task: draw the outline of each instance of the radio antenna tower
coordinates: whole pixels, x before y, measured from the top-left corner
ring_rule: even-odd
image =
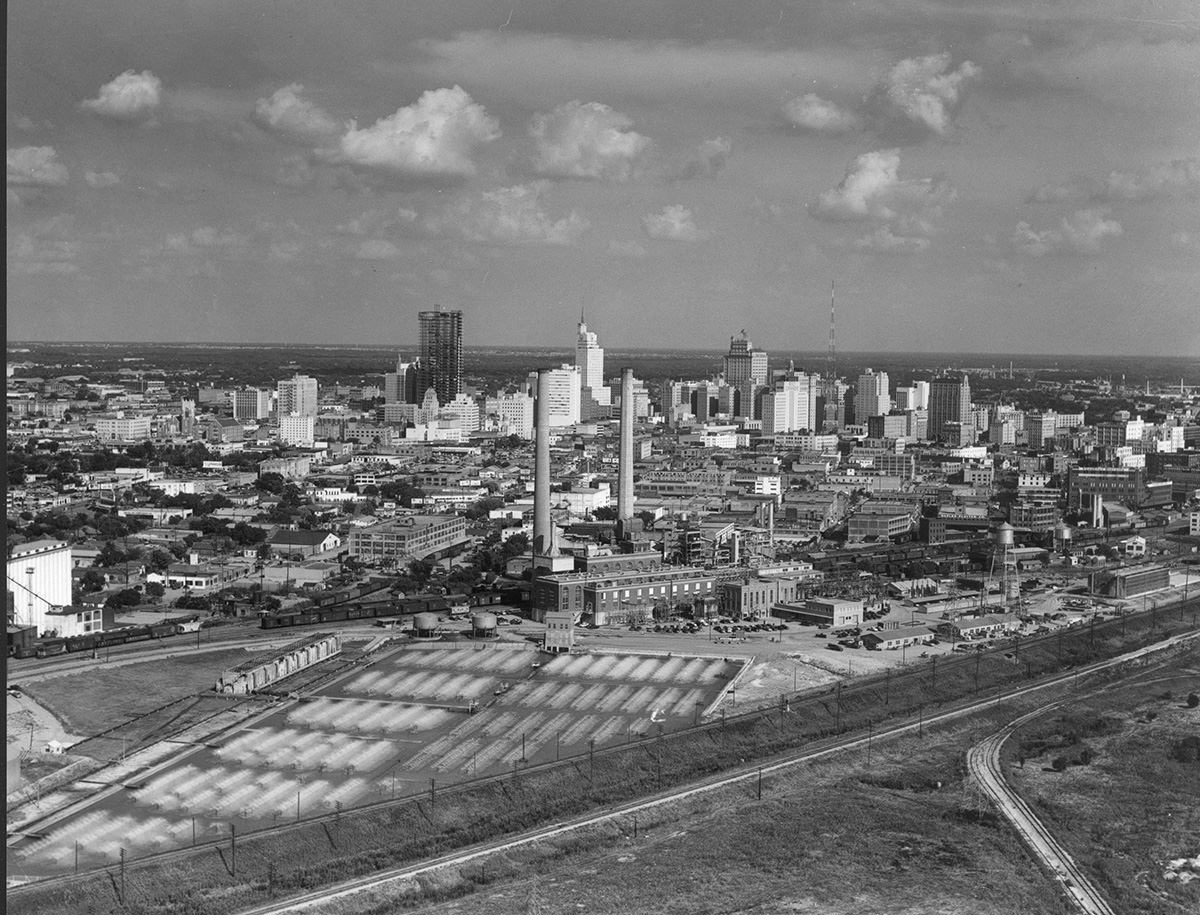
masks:
[[[836,357],[835,334],[835,281],[831,279],[830,325],[827,364],[827,380],[832,385],[836,380]]]

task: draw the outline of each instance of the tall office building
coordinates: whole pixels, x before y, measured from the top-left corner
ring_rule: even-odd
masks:
[[[316,416],[318,409],[318,384],[315,378],[297,374],[291,378],[278,381],[277,414],[281,418],[293,414],[301,416]]]
[[[251,388],[243,390],[236,391],[233,398],[233,414],[235,419],[244,421],[266,419],[270,414],[270,391],[261,389]]]
[[[607,418],[611,404],[611,392],[604,380],[604,350],[598,343],[597,333],[589,331],[581,312],[575,351],[575,365],[580,377],[581,419]]]
[[[731,338],[729,353],[724,357],[724,374],[726,383],[738,391],[737,415],[753,418],[755,394],[758,389],[766,385],[768,376],[768,354],[764,351],[754,349],[743,329],[738,337]]]
[[[439,309],[419,312],[420,364],[416,377],[418,397],[423,399],[425,391],[432,387],[440,404],[448,404],[462,391],[462,310],[443,311]]]
[[[544,376],[548,406],[547,423],[549,427],[569,426],[580,422],[580,373],[574,365],[564,364],[558,368],[529,373],[527,381],[527,388],[532,394],[538,390],[539,375]]]
[[[865,372],[858,376],[857,390],[854,400],[854,414],[856,423],[865,424],[869,417],[886,415],[891,407],[889,392],[889,379],[886,372],[876,372],[868,367]]]
[[[397,403],[410,404],[416,404],[425,392],[417,390],[417,378],[420,367],[420,360],[408,363],[404,362],[402,356],[397,358],[397,367],[395,372],[384,373],[384,396],[385,404]]]
[[[954,423],[964,426],[972,426],[971,411],[971,395],[968,375],[963,374],[960,378],[945,377],[933,379],[929,385],[928,436],[933,439],[944,439],[952,433],[947,424]],[[959,434],[953,435],[957,439]]]
[[[813,375],[791,372],[783,377],[776,379],[773,389],[764,394],[762,401],[762,426],[764,434],[774,434],[797,431],[814,431],[817,424],[817,402],[820,385],[820,377]]]

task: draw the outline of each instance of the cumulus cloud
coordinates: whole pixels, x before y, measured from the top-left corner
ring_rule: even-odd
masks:
[[[302,96],[303,86],[296,82],[278,90],[268,98],[258,98],[255,107],[254,118],[261,126],[302,142],[319,142],[328,140],[340,132],[340,126],[334,118],[318,106]]]
[[[139,74],[132,70],[127,70],[108,83],[101,86],[97,98],[83,101],[80,107],[99,115],[125,121],[142,121],[151,118],[161,105],[163,93],[161,80],[148,69]]]
[[[535,142],[534,169],[538,174],[623,181],[629,178],[638,159],[651,145],[650,139],[632,130],[632,119],[602,103],[571,101],[558,106],[549,113],[536,113],[531,120],[528,131]]]
[[[732,141],[728,138],[720,136],[702,141],[692,155],[674,169],[669,177],[683,180],[714,177],[724,168],[732,150]]]
[[[1063,183],[1042,185],[1030,194],[1029,201],[1038,203],[1072,201],[1084,201],[1098,203],[1111,203],[1123,201],[1141,201],[1200,192],[1200,158],[1185,158],[1159,163],[1134,170],[1114,170],[1102,179],[1080,176]]]
[[[858,128],[861,122],[859,116],[850,109],[844,108],[813,93],[807,93],[801,97],[791,100],[784,105],[783,114],[786,120],[793,125],[812,132],[831,134],[844,133]]]
[[[476,169],[472,156],[477,147],[501,136],[498,123],[458,85],[451,88],[426,91],[413,105],[398,109],[393,115],[376,121],[372,126],[359,129],[354,121],[340,140],[333,159],[347,164],[407,175],[461,177],[474,174]]]
[[[935,178],[901,179],[899,175],[900,159],[898,149],[870,151],[857,157],[837,186],[822,193],[810,210],[818,218],[833,220],[859,220],[898,221],[911,230],[929,231],[932,220],[940,214],[942,205],[955,199],[956,193],[947,182]]]
[[[56,150],[51,146],[28,146],[6,150],[6,182],[7,186],[28,187],[60,187],[67,183],[69,176],[68,168],[58,160]]]
[[[1015,227],[1011,240],[1013,248],[1022,253],[1037,257],[1062,252],[1089,255],[1098,253],[1105,238],[1122,236],[1124,230],[1118,221],[1108,218],[1108,209],[1103,207],[1079,210],[1061,220],[1058,226],[1036,231],[1029,223],[1022,221]]]
[[[100,172],[86,171],[83,178],[89,187],[99,189],[111,187],[121,183],[121,179],[114,172]]]
[[[669,205],[659,212],[642,216],[643,229],[650,238],[692,242],[703,240],[705,236],[697,227],[691,210],[681,205]]]
[[[944,134],[949,130],[955,112],[963,98],[967,84],[981,74],[980,67],[966,60],[956,69],[950,69],[951,56],[948,52],[922,57],[905,59],[893,66],[881,88],[894,113],[939,135]]]
[[[425,228],[437,234],[457,234],[471,241],[562,245],[574,244],[590,225],[588,220],[574,211],[556,220],[549,215],[542,203],[542,196],[550,185],[548,181],[536,181],[529,183],[487,191],[475,198],[467,198],[426,221]]]
[[[936,178],[902,179],[900,175],[900,157],[897,149],[871,151],[857,157],[837,186],[821,194],[809,208],[810,214],[819,219],[830,221],[868,222],[873,224],[872,232],[860,239],[857,247],[864,250],[889,251],[895,253],[920,253],[929,247],[928,236],[934,234],[945,205],[956,199],[956,192],[948,182]]]

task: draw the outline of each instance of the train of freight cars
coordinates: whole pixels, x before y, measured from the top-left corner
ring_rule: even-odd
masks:
[[[167,638],[189,631],[182,623],[159,623],[148,625],[122,628],[62,638],[44,638],[28,644],[12,647],[12,655],[17,658],[43,658],[70,653],[87,652],[133,642]]]
[[[373,600],[325,608],[314,608],[265,614],[261,618],[261,628],[270,629],[321,624],[351,620],[407,615],[425,612],[450,612],[451,603],[443,596],[431,596]]]

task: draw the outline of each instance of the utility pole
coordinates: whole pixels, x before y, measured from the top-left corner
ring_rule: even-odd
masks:
[[[762,768],[761,765],[758,769],[757,786],[757,799],[761,801],[762,795]]]
[[[231,835],[231,876],[236,879],[236,823],[230,823]]]
[[[121,847],[119,852],[120,858],[120,867],[121,901],[124,906],[126,898],[126,868],[125,864],[126,860],[126,852],[124,847]]]

